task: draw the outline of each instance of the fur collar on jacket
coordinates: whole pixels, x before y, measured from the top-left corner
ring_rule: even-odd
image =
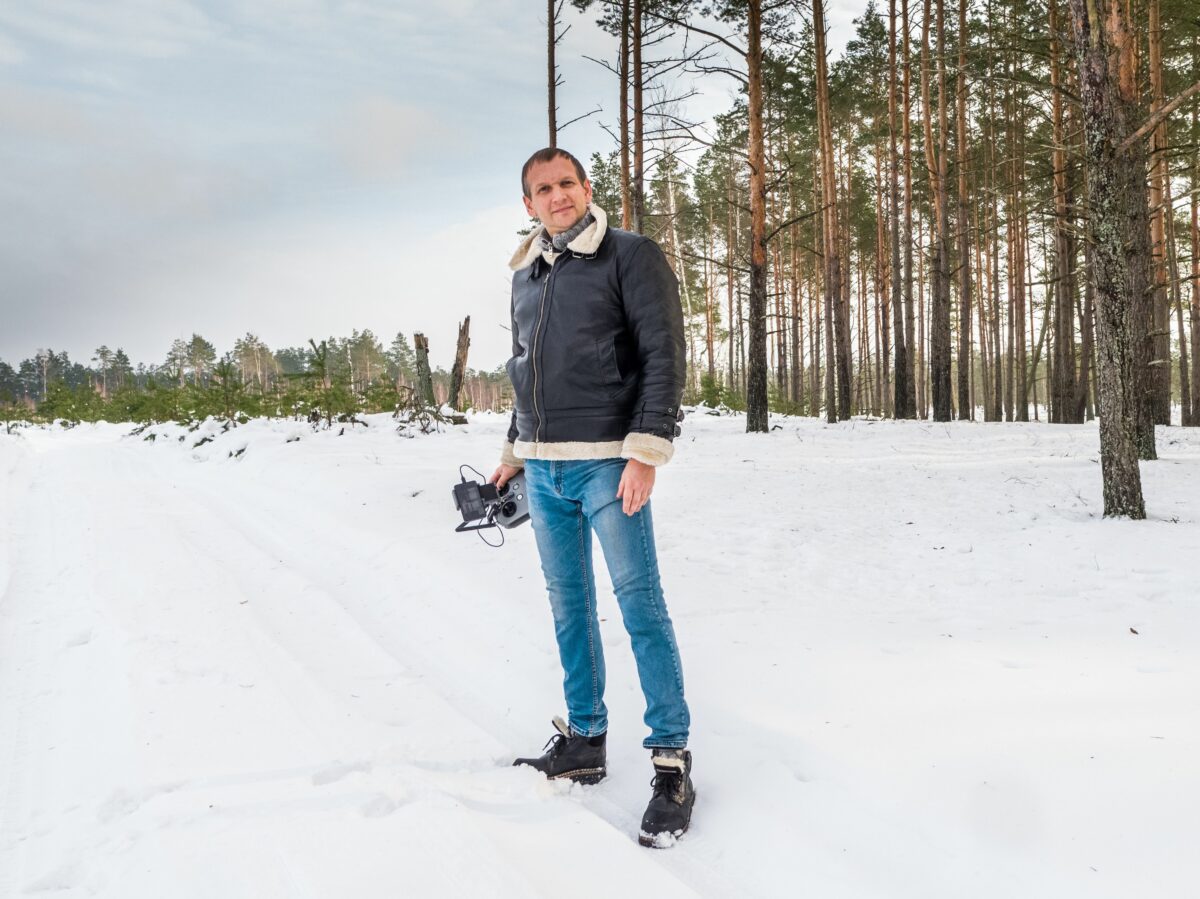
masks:
[[[588,205],[588,210],[596,220],[568,245],[569,250],[584,255],[592,255],[599,249],[607,229],[607,214],[597,205],[593,203]],[[531,265],[538,255],[542,255],[548,263],[552,264],[559,254],[542,252],[540,242],[545,230],[544,226],[539,225],[527,236],[522,241],[510,260],[509,267],[514,271],[519,271]]]

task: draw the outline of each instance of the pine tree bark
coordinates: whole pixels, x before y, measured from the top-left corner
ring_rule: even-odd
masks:
[[[1019,422],[1029,422],[1029,407],[1028,344],[1025,336],[1027,321],[1027,294],[1028,288],[1026,259],[1028,243],[1027,224],[1024,197],[1024,144],[1023,129],[1017,113],[1017,99],[1014,91],[1013,120],[1011,124],[1015,132],[1015,149],[1012,168],[1013,186],[1013,206],[1015,239],[1014,248],[1014,315],[1011,327],[1013,333],[1015,357],[1013,362],[1016,378],[1014,389],[1015,398],[1014,419]]]
[[[557,17],[555,7],[560,0],[547,0],[547,55],[548,77],[548,147],[557,147],[556,98],[557,74],[555,57],[556,43]]]
[[[1153,258],[1152,323],[1152,343],[1149,376],[1151,419],[1155,424],[1170,425],[1171,372],[1170,367],[1170,314],[1168,292],[1169,281],[1166,226],[1167,210],[1164,203],[1167,174],[1167,128],[1165,119],[1153,131],[1150,154],[1151,166],[1149,200],[1151,211],[1151,237]],[[1148,0],[1148,25],[1147,38],[1151,95],[1151,114],[1156,113],[1164,104],[1162,53],[1162,32],[1160,0]]]
[[[1055,315],[1053,365],[1053,377],[1051,391],[1051,421],[1061,423],[1083,421],[1076,401],[1076,376],[1074,260],[1075,252],[1071,214],[1072,196],[1068,181],[1066,139],[1062,96],[1064,88],[1060,64],[1061,49],[1059,39],[1058,0],[1050,0],[1049,11],[1053,143],[1052,155],[1055,217],[1055,276],[1054,305]]]
[[[789,231],[791,258],[791,297],[792,339],[791,386],[790,399],[795,409],[799,411],[803,396],[803,306],[800,289],[800,285],[803,279],[803,264],[800,249],[799,226],[796,202],[796,187],[795,180],[789,176],[788,182],[791,225]],[[794,158],[794,147],[791,147],[789,137],[789,158]]]
[[[840,302],[835,308],[835,322],[837,346],[839,417],[844,420],[849,419],[853,412],[852,392],[853,364],[850,323],[852,272],[849,228],[844,228],[842,223],[849,221],[850,165],[847,152],[843,154],[841,170],[845,180],[835,199],[834,232],[837,250],[838,282],[841,286]],[[830,124],[830,140],[833,141],[832,118],[827,107],[827,120]],[[838,168],[836,154],[834,160],[835,178]],[[839,149],[835,143],[835,152]]]
[[[891,303],[894,332],[894,379],[893,414],[896,419],[911,418],[913,414],[909,402],[910,393],[908,351],[905,334],[904,319],[903,285],[900,252],[901,227],[899,201],[899,158],[896,129],[897,97],[899,77],[896,54],[896,0],[889,0],[889,193],[890,281]]]
[[[629,115],[629,102],[631,19],[630,0],[621,0],[620,52],[619,57],[619,77],[620,81],[619,98],[620,112],[619,117],[620,145],[622,224],[622,230],[630,230],[632,226]]]
[[[958,59],[956,132],[958,180],[958,222],[959,303],[958,378],[958,415],[960,419],[974,420],[974,407],[971,394],[972,356],[972,298],[970,234],[968,204],[967,153],[967,113],[966,50],[968,38],[967,11],[968,0],[959,0],[958,37],[959,52]],[[947,282],[946,313],[949,326],[949,290]]]
[[[876,243],[874,277],[875,311],[875,333],[877,345],[877,382],[875,403],[878,413],[885,416],[890,414],[892,402],[890,365],[892,350],[890,336],[890,265],[891,241],[884,211],[890,207],[890,197],[885,201],[885,185],[891,181],[883,176],[886,150],[882,141],[877,141],[875,147],[876,208],[879,212],[876,217]]]
[[[768,432],[767,350],[766,342],[767,283],[765,210],[766,206],[763,119],[763,90],[761,28],[761,0],[748,0],[747,48],[749,169],[751,220],[751,232],[749,369],[747,373],[747,432]]]
[[[831,423],[850,417],[850,376],[848,312],[844,304],[840,251],[838,195],[827,81],[824,8],[823,0],[813,0],[813,24],[815,44],[816,102],[817,109],[822,199],[825,304],[827,320],[827,358],[826,419]]]
[[[1148,199],[1145,176],[1145,149],[1140,140],[1121,152],[1122,141],[1135,129],[1138,103],[1133,57],[1133,35],[1120,4],[1112,1],[1103,22],[1097,0],[1069,0],[1082,108],[1088,176],[1089,238],[1092,245],[1091,277],[1095,285],[1097,305],[1101,463],[1105,516],[1146,517],[1138,459],[1137,403],[1140,392],[1139,371],[1135,354],[1137,303],[1143,300],[1149,281]]]
[[[716,362],[715,358],[716,344],[715,312],[716,270],[713,245],[714,225],[712,203],[708,204],[708,226],[706,236],[706,347],[709,380],[714,384],[716,383]]]
[[[917,414],[916,351],[915,337],[916,333],[913,288],[914,245],[913,238],[912,201],[911,89],[911,56],[908,0],[901,0],[901,20],[903,39],[903,107],[902,136],[904,167],[904,229],[903,236],[904,258],[903,293],[904,314],[905,366],[905,418],[915,418]]]
[[[642,60],[642,44],[644,17],[643,12],[643,0],[632,0],[632,63],[634,134],[631,197],[632,204],[631,223],[632,230],[640,234],[644,232],[644,208],[645,204],[644,183],[644,113],[643,100],[644,74]]]
[[[469,334],[470,316],[466,316],[459,329],[456,350],[455,361],[452,368],[448,404],[457,411],[463,411],[463,407],[459,406],[459,398],[464,382],[466,370],[468,351],[470,343]]]
[[[1191,196],[1190,206],[1191,216],[1191,256],[1192,260],[1190,326],[1191,356],[1191,381],[1193,390],[1190,422],[1194,426],[1200,426],[1200,148],[1193,147],[1190,178]],[[1193,37],[1192,49],[1193,76],[1200,70],[1200,37]],[[1200,122],[1200,105],[1193,105],[1192,118],[1192,132],[1197,134],[1197,127]]]
[[[1166,229],[1167,251],[1167,262],[1171,303],[1175,310],[1177,331],[1179,338],[1179,365],[1180,389],[1181,425],[1188,426],[1192,424],[1190,412],[1191,408],[1191,390],[1192,386],[1189,382],[1189,369],[1187,336],[1184,328],[1180,282],[1176,253],[1176,238],[1171,185],[1169,172],[1163,181],[1164,202],[1167,213]]]
[[[436,403],[434,394],[431,371],[428,356],[428,341],[422,333],[414,333],[414,347],[418,388],[421,396],[427,405],[432,406]]]
[[[952,421],[951,338],[948,243],[947,148],[948,138],[945,69],[944,0],[936,0],[937,51],[937,94],[938,136],[936,150],[930,140],[929,150],[934,188],[935,219],[933,226],[934,253],[931,276],[930,342],[930,379],[933,421]],[[928,138],[932,110],[926,116]],[[930,0],[926,0],[926,12],[928,16]]]
[[[734,265],[737,234],[734,224],[734,211],[736,198],[733,189],[733,177],[731,168],[726,169],[726,250],[727,294],[728,369],[729,374],[727,386],[731,391],[737,387],[735,364],[736,355],[735,346],[734,313],[735,275]],[[732,166],[731,158],[728,165]]]

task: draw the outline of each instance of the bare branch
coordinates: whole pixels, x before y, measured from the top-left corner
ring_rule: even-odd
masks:
[[[764,243],[768,243],[779,233],[792,225],[813,217],[817,215],[821,210],[817,209],[795,217],[784,222],[771,231],[764,239]]]
[[[570,125],[597,113],[603,111],[602,107],[598,105],[595,109],[574,118],[558,125],[557,131],[561,131]]]
[[[1144,137],[1153,130],[1190,97],[1200,92],[1200,80],[1151,115],[1143,125],[1123,142],[1117,150],[1124,152],[1138,140]]]
[[[695,70],[702,74],[726,74],[744,84],[748,84],[748,77],[737,70],[726,67],[718,66],[695,66]]]

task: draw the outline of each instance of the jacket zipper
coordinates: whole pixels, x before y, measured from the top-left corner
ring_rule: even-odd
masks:
[[[554,267],[550,266],[539,303],[539,315],[535,329],[532,352],[532,363],[534,379],[533,401],[535,416],[537,423],[534,436],[535,442],[540,440],[542,425],[542,418],[538,410],[538,385],[537,352],[545,302],[551,280],[554,274]]]

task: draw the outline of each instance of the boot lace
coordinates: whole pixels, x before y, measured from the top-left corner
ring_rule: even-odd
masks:
[[[671,801],[677,804],[681,802],[682,798],[683,772],[677,771],[657,771],[650,784],[653,791],[653,797],[664,796]]]
[[[561,754],[567,743],[567,737],[560,733],[555,733],[545,745],[543,748],[544,753],[551,757],[556,757]]]

